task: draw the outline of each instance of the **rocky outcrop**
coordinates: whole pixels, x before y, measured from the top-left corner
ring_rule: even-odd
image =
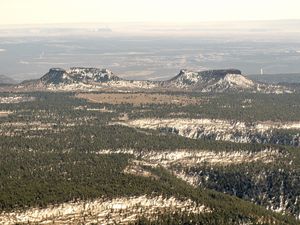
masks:
[[[47,84],[65,84],[84,83],[86,84],[96,82],[102,83],[101,82],[117,81],[122,79],[114,75],[113,74],[110,70],[106,69],[88,68],[78,67],[74,67],[67,70],[66,70],[58,68],[54,68],[50,69],[48,73],[46,74],[40,79],[42,83]]]
[[[182,212],[199,214],[200,213],[208,213],[212,211],[205,206],[197,204],[190,199],[180,200],[173,197],[165,198],[162,196],[148,196],[144,195],[142,196],[127,197],[110,199],[98,199],[90,201],[83,201],[64,203],[59,205],[51,206],[43,209],[37,208],[32,208],[27,210],[0,214],[0,220],[2,225],[9,225],[22,223],[31,224],[110,224],[130,224],[143,217],[154,220],[160,215],[162,211],[169,213]]]
[[[280,130],[291,130],[295,131],[299,130],[300,134],[300,122],[276,122],[268,121],[248,123],[240,121],[236,121],[213,119],[191,119],[177,118],[169,119],[147,118],[142,119],[131,120],[124,122],[120,122],[119,124],[137,128],[154,129],[164,132],[173,133],[186,137],[196,139],[202,138],[206,139],[228,141],[240,143],[264,143],[281,144],[299,146],[300,140],[299,134],[287,134],[281,135]]]

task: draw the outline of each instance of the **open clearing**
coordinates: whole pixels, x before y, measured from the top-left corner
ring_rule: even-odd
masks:
[[[7,111],[0,111],[0,117],[5,117],[12,113],[13,112]]]
[[[184,95],[170,95],[166,94],[132,93],[101,93],[97,94],[87,93],[81,93],[75,96],[78,98],[81,98],[86,99],[92,102],[100,103],[117,104],[132,104],[138,106],[136,105],[147,104],[174,104],[181,105],[196,104],[200,104],[203,100],[198,98],[193,97],[189,97]]]

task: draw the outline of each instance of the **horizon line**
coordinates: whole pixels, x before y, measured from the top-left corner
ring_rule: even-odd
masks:
[[[91,22],[67,22],[45,23],[26,23],[22,24],[20,23],[4,24],[0,24],[0,28],[3,27],[14,26],[12,27],[25,26],[51,26],[60,25],[58,26],[65,25],[99,25],[114,24],[112,25],[121,24],[149,24],[180,25],[190,24],[217,23],[237,23],[258,22],[290,22],[299,21],[300,23],[300,18],[294,19],[290,18],[292,19],[261,19],[229,20],[212,20],[190,21],[184,21],[180,22],[172,21],[104,21],[100,22],[100,21],[95,22],[89,21]]]

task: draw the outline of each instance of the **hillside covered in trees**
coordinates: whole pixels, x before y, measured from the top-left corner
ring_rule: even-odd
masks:
[[[299,198],[300,194],[300,158],[299,149],[287,143],[283,145],[272,141],[268,143],[236,143],[204,138],[194,139],[178,135],[173,132],[125,126],[121,123],[139,118],[205,118],[244,121],[251,123],[256,120],[285,121],[296,121],[300,117],[298,108],[300,104],[298,94],[272,96],[260,94],[226,94],[220,95],[172,93],[163,93],[180,100],[181,96],[198,99],[190,104],[177,103],[173,104],[163,103],[135,104],[128,102],[119,104],[95,102],[80,98],[74,93],[26,92],[28,93],[1,93],[0,142],[0,222],[9,213],[37,208],[43,209],[64,203],[82,201],[89,202],[99,198],[109,199],[122,198],[131,198],[145,195],[151,197],[163,196],[166,200],[171,197],[184,201],[189,199],[198,206],[203,205],[208,209],[203,213],[195,213],[184,211],[167,211],[149,218],[140,214],[131,224],[297,224],[300,212]],[[285,139],[298,133],[297,129],[277,131],[276,137]]]

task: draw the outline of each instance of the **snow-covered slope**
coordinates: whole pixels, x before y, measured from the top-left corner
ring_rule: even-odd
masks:
[[[68,202],[57,205],[51,205],[46,208],[32,208],[22,211],[6,212],[0,213],[0,220],[2,225],[23,224],[55,224],[59,225],[76,224],[133,224],[143,217],[153,220],[163,212],[168,213],[174,213],[182,212],[199,214],[212,212],[209,208],[204,205],[200,205],[189,199],[181,200],[174,197],[166,198],[162,196],[153,196],[141,195],[143,196],[124,197],[109,199],[98,198],[100,199],[72,202]]]
[[[214,83],[214,82],[218,81],[223,78],[228,74],[241,74],[240,70],[233,69],[230,69],[226,70],[211,70],[198,72],[185,70],[181,70],[179,74],[165,83],[169,84],[174,85],[178,87],[185,87],[194,86],[201,83],[204,84]]]
[[[260,92],[269,93],[277,93],[292,92],[283,86],[273,85],[269,85],[262,83],[255,82],[249,79],[242,75],[241,71],[236,69],[228,69],[226,70],[211,70],[198,72],[183,70],[175,77],[170,80],[164,82],[164,86],[185,89],[191,89],[195,91],[206,92],[219,92],[242,91]]]
[[[119,122],[118,124],[124,125],[137,128],[150,129],[156,129],[162,132],[174,133],[186,137],[196,139],[203,138],[213,140],[219,140],[240,143],[265,143],[284,144],[296,146],[300,146],[300,138],[298,134],[292,135],[285,135],[280,138],[276,137],[274,131],[279,130],[300,130],[300,121],[288,122],[281,122],[263,121],[252,123],[248,123],[241,121],[235,121],[212,119],[200,119],[172,118],[168,119],[148,118],[140,118],[142,119],[130,120],[123,122]]]

